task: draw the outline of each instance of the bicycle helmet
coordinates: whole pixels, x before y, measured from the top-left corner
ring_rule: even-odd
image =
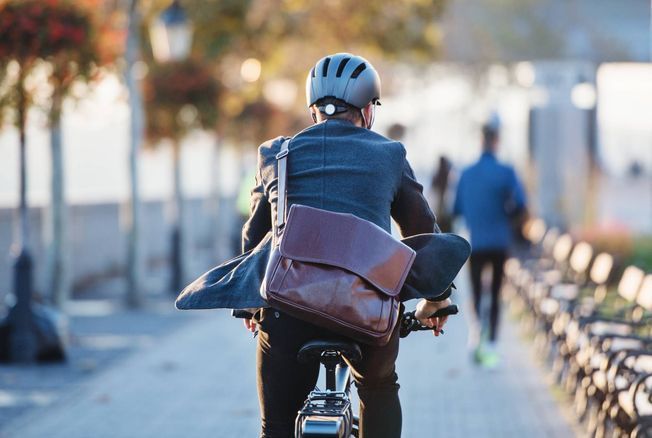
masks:
[[[306,82],[306,95],[308,108],[326,97],[338,99],[358,109],[362,109],[370,103],[379,104],[380,92],[380,78],[374,67],[364,58],[347,53],[339,53],[327,56],[319,60],[309,73]],[[341,108],[336,108],[337,112],[341,112]]]

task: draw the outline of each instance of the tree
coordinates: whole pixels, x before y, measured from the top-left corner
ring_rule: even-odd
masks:
[[[47,110],[52,131],[53,179],[52,209],[54,254],[53,299],[59,304],[63,299],[63,198],[60,124],[62,102],[74,79],[90,79],[96,63],[96,52],[90,48],[92,25],[87,15],[73,3],[54,0],[45,3],[32,0],[12,0],[0,4],[0,67],[2,82],[0,89],[0,101],[2,113],[9,108],[14,109],[14,121],[18,128],[20,141],[20,234],[17,241],[14,280],[14,292],[16,300],[7,317],[0,325],[0,359],[27,362],[37,360],[61,360],[64,356],[63,348],[57,330],[47,314],[32,306],[32,260],[29,248],[29,232],[26,190],[27,185],[26,162],[26,138],[25,129],[27,112],[34,99],[38,86],[46,85],[45,90],[49,97]],[[34,81],[29,84],[30,76],[44,73],[47,78],[45,85]]]
[[[63,184],[64,166],[63,160],[61,120],[64,100],[70,93],[75,82],[91,80],[98,73],[98,66],[109,58],[111,53],[101,43],[99,27],[91,11],[100,4],[99,0],[86,0],[80,3],[67,0],[52,0],[45,2],[34,0],[10,0],[2,6],[2,23],[0,29],[1,50],[4,56],[20,68],[20,75],[12,88],[18,116],[16,120],[23,139],[26,110],[30,103],[40,104],[47,113],[51,136],[52,169],[51,202],[49,220],[49,283],[52,301],[58,306],[62,305],[68,297],[68,288],[66,282],[65,241],[66,232],[65,191]],[[41,98],[36,103],[34,96],[37,87],[28,90],[25,85],[30,75],[41,74],[47,78],[47,82],[39,84]]]
[[[191,59],[153,65],[146,79],[144,97],[146,112],[146,135],[150,146],[156,146],[164,139],[172,140],[173,158],[173,178],[174,182],[172,244],[171,254],[173,273],[170,287],[173,292],[178,292],[184,284],[185,279],[183,258],[183,195],[181,186],[182,180],[180,162],[181,142],[188,132],[194,129],[213,129],[217,119],[218,84],[215,80],[209,68],[203,63]]]
[[[130,135],[129,162],[130,192],[129,205],[126,267],[127,271],[127,286],[126,299],[127,305],[133,308],[138,307],[142,304],[142,287],[141,283],[142,271],[142,250],[140,230],[140,209],[139,172],[138,163],[144,129],[144,113],[142,93],[137,72],[137,66],[140,61],[140,50],[141,42],[140,38],[141,16],[138,6],[138,0],[128,0],[127,11],[127,31],[124,56],[125,61],[124,78],[128,94],[130,113]]]

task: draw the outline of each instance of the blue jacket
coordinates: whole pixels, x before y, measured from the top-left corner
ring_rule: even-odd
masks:
[[[295,136],[289,144],[287,193],[288,207],[295,203],[337,212],[349,213],[371,222],[390,232],[392,217],[396,222],[402,235],[407,236],[438,231],[435,218],[422,193],[422,187],[416,180],[412,170],[406,159],[406,151],[401,143],[384,137],[372,131],[358,127],[348,121],[331,119],[311,126]],[[242,240],[243,254],[209,271],[186,288],[177,300],[177,308],[251,308],[267,306],[258,294],[271,248],[271,236],[272,222],[275,218],[278,197],[276,156],[285,137],[278,137],[259,146],[256,185],[252,192],[250,218],[243,227]],[[457,236],[449,236],[439,239],[425,237],[410,241],[413,245],[433,251],[437,248],[457,245],[459,256],[439,264],[444,273],[432,268],[431,254],[417,260],[422,268],[413,270],[411,288],[407,289],[405,299],[418,297],[420,285],[432,283],[427,280],[434,275],[448,286],[467,257],[464,253],[467,243]]]
[[[454,214],[463,216],[470,233],[473,251],[490,250],[505,250],[511,245],[512,238],[511,217],[525,208],[525,194],[512,167],[499,163],[494,155],[488,152],[484,152],[476,163],[464,170],[459,180],[454,207]]]

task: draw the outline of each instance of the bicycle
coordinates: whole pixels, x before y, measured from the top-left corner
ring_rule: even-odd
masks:
[[[354,341],[338,340],[315,339],[304,344],[297,355],[298,360],[305,363],[310,361],[319,360],[325,370],[325,390],[321,391],[318,387],[311,391],[302,408],[298,413],[295,423],[295,438],[323,438],[327,437],[338,438],[358,437],[359,418],[353,414],[353,410],[350,400],[351,379],[350,370],[344,358],[348,361],[354,363],[362,359],[362,354],[359,346]],[[414,331],[434,330],[432,328],[421,325],[412,312],[408,312],[403,315],[400,328],[400,337],[404,338]],[[451,305],[436,312],[429,317],[442,317],[457,314],[459,310],[456,305]]]

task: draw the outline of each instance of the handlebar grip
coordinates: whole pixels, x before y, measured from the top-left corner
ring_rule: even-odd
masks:
[[[433,328],[422,325],[420,323],[415,316],[415,312],[413,311],[404,314],[400,324],[400,337],[403,338],[407,336],[414,331],[421,331],[432,330]],[[431,315],[430,318],[441,317],[458,314],[459,310],[458,305],[452,304],[439,310]],[[443,330],[441,332],[443,335]]]
[[[241,319],[251,319],[254,315],[250,312],[246,310],[242,309],[232,309],[231,314],[233,317]]]
[[[450,305],[444,308],[438,310],[434,313],[429,316],[429,318],[442,317],[446,316],[455,315],[459,313],[459,309],[457,305],[453,304]]]

